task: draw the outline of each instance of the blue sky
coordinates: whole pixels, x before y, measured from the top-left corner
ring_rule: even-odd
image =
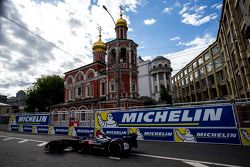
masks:
[[[140,55],[145,56],[151,56],[159,54],[161,55],[182,50],[187,47],[183,45],[176,45],[180,42],[186,42],[191,41],[198,36],[202,37],[203,36],[208,33],[213,37],[216,37],[218,29],[221,10],[221,8],[218,9],[212,6],[216,4],[221,4],[222,2],[218,0],[202,0],[196,1],[184,0],[180,1],[172,0],[165,1],[156,0],[152,1],[148,1],[144,6],[138,6],[137,12],[128,14],[131,20],[131,27],[135,30],[128,34],[135,39],[134,40],[142,44],[144,48],[140,49],[141,45],[138,50]],[[205,6],[206,7],[200,14],[204,17],[212,14],[216,14],[217,18],[206,22],[200,25],[195,25],[184,23],[182,22],[183,18],[180,13],[186,4],[189,8]],[[155,19],[155,23],[151,25],[145,25],[143,21],[147,19]],[[179,37],[179,40],[169,40],[175,37]],[[164,12],[164,8],[168,8],[168,12]],[[186,11],[193,14],[195,11]]]
[[[57,46],[57,48],[31,34],[4,17],[0,17],[0,34],[1,38],[0,43],[0,93],[9,96],[14,96],[16,92],[22,89],[25,90],[30,87],[35,80],[43,75],[50,75],[55,74],[63,76],[64,72],[74,69],[92,62],[92,43],[98,40],[98,35],[97,26],[101,25],[103,30],[102,39],[106,42],[115,38],[114,25],[110,17],[102,7],[104,4],[108,9],[116,21],[119,17],[119,5],[123,5],[124,11],[123,17],[127,20],[129,29],[128,38],[133,40],[139,45],[138,49],[138,53],[144,60],[153,59],[158,55],[164,56],[171,60],[173,71],[172,76],[205,49],[216,39],[222,7],[222,0],[5,0],[3,4],[3,14],[10,19],[27,28]]]

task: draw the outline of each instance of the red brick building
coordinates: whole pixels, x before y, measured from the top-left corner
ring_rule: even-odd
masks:
[[[120,107],[140,106],[142,103],[138,98],[138,74],[136,61],[137,55],[137,44],[132,40],[127,38],[127,31],[128,29],[126,20],[123,19],[121,14],[121,18],[117,20],[115,29],[116,33],[116,39],[113,40],[106,43],[102,42],[101,36],[101,32],[100,30],[99,40],[93,44],[93,63],[69,71],[65,73],[65,78],[64,99],[64,103],[56,105],[51,107],[51,111],[80,110],[91,109],[114,108],[116,107],[117,99],[119,94]],[[117,63],[118,68],[115,67]]]

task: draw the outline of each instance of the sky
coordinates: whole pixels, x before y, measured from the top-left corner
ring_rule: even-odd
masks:
[[[102,39],[105,43],[115,38],[114,24],[111,18],[102,6],[105,5],[115,20],[119,19],[120,10],[118,6],[122,5],[123,9],[123,18],[127,20],[128,26],[128,37],[138,44],[137,55],[142,57],[145,60],[151,60],[158,56],[163,56],[169,59],[173,69],[172,76],[215,41],[218,30],[222,7],[222,0],[0,0],[0,94],[8,96],[15,96],[16,92],[20,90],[26,90],[32,86],[36,79],[42,76],[57,74],[63,77],[65,72],[88,64],[93,61],[92,50],[92,44],[98,40],[98,26],[102,26]]]

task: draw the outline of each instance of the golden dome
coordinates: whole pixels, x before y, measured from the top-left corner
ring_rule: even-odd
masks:
[[[116,26],[127,26],[127,24],[126,20],[121,17],[121,18],[116,21]]]
[[[93,48],[92,46],[93,52],[102,51],[100,52],[105,52],[106,50],[106,45],[101,39],[101,35],[99,35],[99,40],[93,44]]]

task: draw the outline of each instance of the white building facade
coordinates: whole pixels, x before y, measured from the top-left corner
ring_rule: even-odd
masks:
[[[167,90],[169,95],[171,95],[171,71],[172,73],[171,63],[168,59],[162,56],[157,57],[151,61],[147,60],[148,61],[145,61],[139,57],[138,60],[138,72],[139,70],[138,79],[139,95],[142,96],[146,96],[150,97],[155,100],[158,101],[160,100],[160,88],[162,84],[166,89]]]

